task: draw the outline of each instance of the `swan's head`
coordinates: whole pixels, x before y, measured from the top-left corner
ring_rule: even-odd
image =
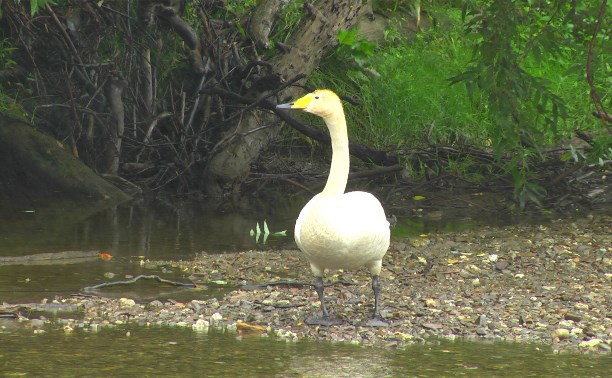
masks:
[[[333,91],[325,89],[319,89],[307,94],[304,96],[293,102],[284,104],[277,105],[276,109],[285,109],[300,110],[317,115],[325,119],[330,117],[342,111],[342,105],[340,99]]]

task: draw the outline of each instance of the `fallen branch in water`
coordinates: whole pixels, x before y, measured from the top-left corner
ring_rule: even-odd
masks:
[[[276,281],[270,282],[265,282],[260,284],[256,284],[244,285],[239,288],[245,290],[261,290],[265,289],[269,286],[283,286],[294,287],[311,286],[315,285],[309,282],[302,282],[291,280],[280,280]],[[332,286],[339,284],[347,286],[354,284],[346,279],[340,279],[335,281],[324,284],[326,288]]]
[[[275,308],[293,308],[302,307],[307,305],[311,302],[307,302],[288,304],[266,304],[262,301],[257,300],[253,302],[258,305],[269,306],[271,306]]]
[[[44,253],[21,256],[6,256],[0,257],[0,266],[5,265],[40,265],[67,264],[80,263],[91,260],[96,260],[101,258],[101,251],[61,251],[63,252]]]
[[[140,275],[132,279],[121,281],[107,282],[96,285],[83,288],[83,291],[88,292],[96,290],[102,288],[121,285],[128,285],[133,284],[142,279],[155,280],[161,283],[169,284],[175,286],[192,287],[194,288],[198,286],[193,283],[185,283],[168,280],[160,277],[156,275]]]

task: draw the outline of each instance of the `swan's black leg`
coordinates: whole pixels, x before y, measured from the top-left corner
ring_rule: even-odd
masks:
[[[321,318],[313,317],[306,319],[305,323],[311,325],[324,325],[326,326],[340,324],[343,322],[338,319],[334,319],[330,318],[325,302],[324,291],[324,283],[322,277],[316,277],[314,285],[319,298],[321,307],[322,314]]]
[[[376,275],[372,277],[372,287],[374,294],[374,310],[372,318],[363,325],[369,326],[380,327],[386,327],[390,325],[383,321],[380,315],[379,310],[379,305],[381,286],[379,277],[380,276]]]
[[[316,277],[314,286],[319,298],[323,318],[328,318],[329,316],[325,302],[324,291],[324,282],[322,277]]]
[[[378,275],[374,276],[372,276],[372,287],[374,295],[374,307],[373,318],[375,318],[380,317],[379,312],[379,307],[380,293],[381,287],[380,280]]]

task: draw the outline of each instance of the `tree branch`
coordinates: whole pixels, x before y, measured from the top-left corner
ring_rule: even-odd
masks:
[[[587,81],[590,87],[590,96],[597,110],[598,118],[605,122],[611,118],[606,111],[600,97],[597,92],[594,82],[592,63],[593,63],[593,52],[597,36],[601,30],[601,27],[607,4],[607,0],[603,0],[600,8],[596,25],[589,45],[586,69],[586,75]]]
[[[156,275],[140,275],[132,279],[121,281],[107,282],[96,285],[83,288],[83,291],[88,292],[94,291],[101,288],[115,286],[124,285],[128,285],[133,284],[142,279],[154,280],[158,282],[163,283],[169,284],[175,286],[191,287],[193,288],[198,286],[193,283],[185,283],[168,280],[160,277]]]

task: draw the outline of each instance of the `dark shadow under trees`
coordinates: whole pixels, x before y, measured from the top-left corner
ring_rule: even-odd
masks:
[[[322,0],[313,4],[267,0],[258,2],[255,8],[208,0],[191,2],[119,2],[66,1],[54,6],[38,1],[42,5],[33,16],[21,2],[3,2],[0,25],[3,35],[16,49],[9,54],[14,64],[0,73],[4,81],[0,89],[14,99],[34,119],[36,128],[57,138],[76,156],[97,172],[111,178],[121,177],[149,192],[198,193],[227,198],[239,196],[258,158],[276,142],[283,122],[312,140],[329,144],[329,136],[323,129],[308,125],[284,112],[275,112],[274,105],[311,89],[304,82],[326,53],[336,45],[338,32],[353,27],[362,16],[373,15],[370,2]],[[512,140],[515,144],[497,144],[491,151],[473,146],[449,146],[431,145],[414,151],[401,147],[388,151],[378,150],[359,143],[351,143],[351,154],[367,164],[386,167],[382,169],[371,169],[363,176],[392,175],[398,184],[394,192],[409,195],[408,183],[398,172],[420,170],[432,185],[446,177],[449,164],[454,161],[471,162],[470,170],[499,178],[498,185],[517,188],[517,176],[523,184],[534,183],[554,194],[563,179],[567,190],[553,196],[553,202],[572,190],[578,190],[575,184],[595,166],[559,160],[564,151],[550,150],[528,155],[518,162],[537,174],[528,176],[511,169],[516,150],[538,142],[525,139],[525,123],[520,114],[521,103],[536,95],[546,103],[533,105],[550,109],[549,123],[561,116],[562,105],[541,86],[530,86],[529,80],[519,81],[529,90],[523,99],[505,90],[521,68],[511,58],[505,68],[507,81],[495,81],[491,107],[499,105],[501,118],[509,122],[506,128],[500,127],[501,141]],[[479,85],[500,71],[484,60],[476,61],[475,66],[453,80]],[[591,96],[598,101],[597,116],[609,126],[605,106],[595,91]],[[473,17],[468,26],[478,27],[483,18]],[[490,1],[490,9],[505,7],[504,2]],[[295,182],[292,172],[277,172],[276,179],[284,175]],[[508,36],[498,29],[492,36],[502,40]],[[485,57],[486,44],[496,42],[484,40],[480,47]],[[547,165],[541,157],[551,158],[556,163]],[[590,135],[578,134],[589,143]],[[346,102],[356,104],[356,100],[345,98]]]

